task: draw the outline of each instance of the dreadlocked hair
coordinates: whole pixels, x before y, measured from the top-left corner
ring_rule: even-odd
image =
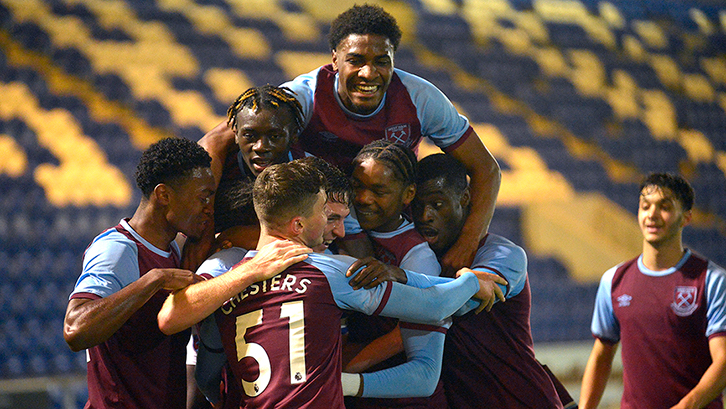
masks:
[[[294,119],[294,124],[293,135],[297,135],[304,127],[304,116],[301,103],[295,98],[295,93],[290,89],[286,87],[279,87],[268,84],[260,87],[254,87],[250,88],[241,94],[227,110],[228,126],[232,129],[236,129],[237,125],[237,114],[244,108],[250,108],[257,114],[263,106],[275,109],[279,109],[282,105],[288,108]]]
[[[377,140],[364,146],[355,157],[353,161],[353,166],[356,166],[369,158],[385,164],[393,171],[395,177],[400,181],[407,185],[414,184],[416,180],[417,166],[417,159],[415,153],[409,148],[399,144],[386,140]]]

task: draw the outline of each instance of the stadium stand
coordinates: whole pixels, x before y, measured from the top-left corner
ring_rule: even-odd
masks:
[[[598,276],[608,267],[640,252],[632,242],[637,184],[646,171],[683,172],[697,191],[695,221],[683,234],[687,246],[726,266],[726,82],[726,5],[719,1],[633,0],[412,0],[380,2],[399,19],[405,39],[396,55],[396,66],[425,77],[441,88],[468,117],[503,168],[502,190],[491,230],[513,239],[528,250],[533,300],[532,326],[535,342],[589,340],[589,322]],[[278,84],[330,60],[325,36],[330,19],[354,3],[343,0],[327,6],[313,0],[154,0],[0,0],[0,206],[0,311],[5,317],[0,328],[0,379],[83,374],[85,356],[69,352],[60,334],[66,299],[78,274],[82,251],[96,234],[130,213],[138,198],[133,187],[133,171],[142,149],[163,136],[176,135],[196,140],[224,118],[226,107],[243,90],[253,85]],[[80,407],[85,398],[85,388],[71,385],[70,392],[49,387],[50,407]],[[605,240],[599,235],[606,226],[624,226]],[[589,266],[574,254],[595,254]],[[536,211],[545,208],[571,208],[575,211]]]

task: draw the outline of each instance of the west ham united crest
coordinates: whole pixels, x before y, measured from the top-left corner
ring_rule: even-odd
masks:
[[[409,124],[399,124],[385,128],[385,136],[386,140],[403,145],[409,147],[410,144],[409,137],[411,133]]]
[[[674,295],[674,300],[671,306],[676,315],[681,316],[689,316],[695,311],[698,306],[696,302],[697,294],[697,288],[693,286],[677,286]]]

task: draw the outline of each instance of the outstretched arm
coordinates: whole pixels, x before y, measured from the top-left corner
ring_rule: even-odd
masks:
[[[244,263],[238,264],[228,272],[212,279],[200,282],[175,292],[169,296],[163,305],[158,315],[159,327],[165,334],[173,334],[190,327],[210,315],[226,301],[253,283],[264,280],[278,274],[290,266],[307,258],[307,254],[311,252],[310,248],[285,240],[277,240],[266,245],[250,260]]]
[[[480,285],[477,276],[470,272],[465,272],[458,278],[443,284],[439,284],[426,288],[417,288],[407,285],[403,285],[395,282],[389,283],[391,289],[389,298],[385,305],[380,312],[380,315],[397,318],[409,322],[429,324],[435,324],[452,315],[470,298],[478,293]],[[408,272],[409,276],[416,273]]]
[[[481,237],[487,230],[493,216],[501,180],[501,172],[498,163],[481,141],[478,135],[472,131],[468,138],[454,150],[447,153],[451,155],[465,166],[470,177],[471,195],[471,201],[470,212],[464,224],[458,239],[442,258],[442,274],[450,277],[462,267],[471,266]]]

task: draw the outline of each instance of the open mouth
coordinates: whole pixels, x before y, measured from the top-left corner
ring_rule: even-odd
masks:
[[[255,168],[255,170],[261,171],[272,164],[271,160],[258,158],[254,158],[250,160],[250,164]]]
[[[422,226],[417,228],[419,232],[424,238],[428,240],[431,239],[435,239],[438,235],[438,230],[435,229],[430,227],[424,226]]]

